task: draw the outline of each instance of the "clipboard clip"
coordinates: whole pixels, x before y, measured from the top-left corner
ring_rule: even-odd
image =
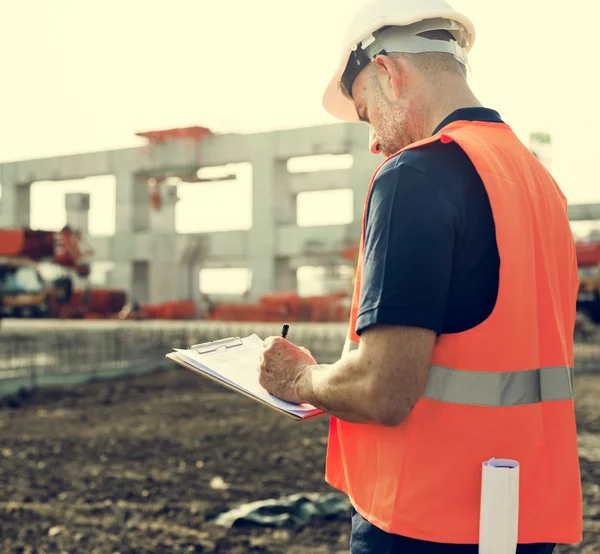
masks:
[[[193,350],[197,353],[200,354],[208,353],[243,345],[243,340],[239,337],[231,337],[228,338],[192,345],[188,349]]]

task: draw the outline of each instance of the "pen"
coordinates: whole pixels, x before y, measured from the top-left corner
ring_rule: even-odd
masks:
[[[289,324],[284,324],[282,327],[282,329],[281,334],[282,338],[286,338],[289,330]]]

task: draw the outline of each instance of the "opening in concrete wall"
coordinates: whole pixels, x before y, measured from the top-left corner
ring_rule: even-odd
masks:
[[[300,266],[297,270],[297,288],[299,296],[311,296],[328,294],[340,292],[350,293],[352,286],[352,280],[354,272],[352,268],[346,265],[334,265],[330,266]]]
[[[296,205],[297,211],[296,215],[297,225],[303,227],[333,225],[338,225],[351,223],[353,219],[353,193],[352,189],[331,189],[333,190],[312,191],[302,192],[297,195],[297,200]]]
[[[88,235],[114,235],[116,223],[116,184],[114,175],[103,175],[83,179],[63,181],[41,181],[32,183],[30,190],[30,225],[33,229],[50,230],[60,230],[67,222],[67,215],[65,205],[65,195],[69,193],[86,193],[90,195],[90,207],[88,215]]]
[[[104,287],[109,286],[110,282],[110,272],[114,270],[115,263],[111,261],[97,260],[90,263],[90,274],[89,278],[90,282],[93,286]]]
[[[199,287],[201,292],[205,294],[242,295],[248,291],[251,285],[252,271],[248,268],[206,268],[199,271]]]
[[[576,240],[600,240],[600,221],[572,221],[570,223],[574,236]]]
[[[350,154],[345,154],[337,155],[328,154],[321,155],[297,157],[291,158],[287,160],[287,168],[290,173],[297,173],[347,169],[353,167],[353,156]]]
[[[202,168],[197,175],[202,179],[215,179],[214,181],[195,183],[182,183],[178,185],[178,193],[179,199],[175,210],[175,225],[177,233],[198,233],[234,230],[249,230],[252,225],[252,166],[248,163]]]

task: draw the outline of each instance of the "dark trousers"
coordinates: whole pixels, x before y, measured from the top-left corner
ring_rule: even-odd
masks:
[[[352,510],[352,531],[350,544],[351,554],[478,554],[478,545],[442,544],[418,540],[386,533],[370,523],[354,510]],[[517,546],[517,554],[552,554],[555,544],[525,544]]]

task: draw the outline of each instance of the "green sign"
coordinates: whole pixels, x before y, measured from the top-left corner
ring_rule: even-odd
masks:
[[[551,136],[549,133],[539,132],[534,132],[530,134],[530,140],[533,141],[540,143],[546,144],[550,144],[551,142]]]

